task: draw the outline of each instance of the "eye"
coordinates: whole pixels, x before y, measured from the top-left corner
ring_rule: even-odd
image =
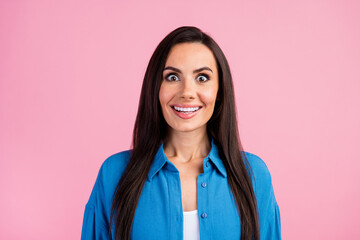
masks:
[[[203,73],[199,75],[197,79],[198,79],[199,82],[205,82],[209,80],[210,78],[208,77],[210,76],[204,73]]]
[[[166,75],[165,79],[168,81],[178,81],[179,79],[177,75],[173,73],[169,73],[171,74]]]

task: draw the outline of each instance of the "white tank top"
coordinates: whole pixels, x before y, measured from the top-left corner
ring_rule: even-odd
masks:
[[[183,237],[184,240],[200,240],[199,223],[198,215],[198,211],[196,210],[192,210],[194,211],[189,211],[183,212]]]

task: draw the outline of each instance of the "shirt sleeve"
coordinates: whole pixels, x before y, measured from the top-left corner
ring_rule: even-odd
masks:
[[[275,231],[274,235],[276,239],[281,239],[281,225],[280,212],[278,204],[276,202],[275,209],[275,214],[274,227]]]
[[[112,203],[112,198],[118,183],[122,175],[126,168],[130,155],[131,150],[120,152],[110,156],[105,160],[100,168],[99,172],[90,196],[85,208],[81,236],[81,240],[104,240],[110,238],[109,233],[110,219]],[[114,225],[112,228],[112,236],[114,239]]]
[[[86,205],[84,214],[82,231],[81,236],[81,240],[98,240],[109,239],[108,232],[108,230],[105,225],[98,216],[97,216],[95,207],[88,204],[89,205]]]
[[[261,158],[256,155],[251,153],[247,153],[247,157],[251,166],[251,173],[254,190],[257,200],[259,217],[260,237],[261,240],[281,240],[281,229],[280,212],[278,204],[276,200],[272,183],[271,175],[268,168],[265,163]]]
[[[98,240],[109,239],[108,232],[108,228],[106,223],[106,219],[104,201],[104,190],[105,188],[103,182],[103,165],[100,169],[89,199],[85,207],[82,230],[81,235],[81,240]]]
[[[276,201],[272,186],[271,187],[269,201],[268,205],[268,209],[266,213],[264,213],[265,218],[263,222],[262,226],[260,226],[261,233],[260,234],[261,239],[272,240],[281,240],[281,225],[280,212],[279,207]]]

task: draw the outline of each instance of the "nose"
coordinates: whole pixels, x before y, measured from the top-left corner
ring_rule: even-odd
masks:
[[[182,85],[182,89],[180,93],[181,98],[188,99],[190,100],[195,98],[196,92],[196,86],[194,81],[189,77],[185,79],[184,80]]]

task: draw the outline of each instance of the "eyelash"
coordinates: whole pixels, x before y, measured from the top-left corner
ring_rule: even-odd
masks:
[[[178,78],[179,78],[176,73],[170,73],[166,75],[165,78],[166,80],[171,82],[175,80],[169,80],[169,77],[173,75],[177,77]],[[208,74],[202,73],[198,75],[198,77],[202,76],[208,79],[204,81],[199,81],[201,82],[205,82],[210,80],[210,78]]]

